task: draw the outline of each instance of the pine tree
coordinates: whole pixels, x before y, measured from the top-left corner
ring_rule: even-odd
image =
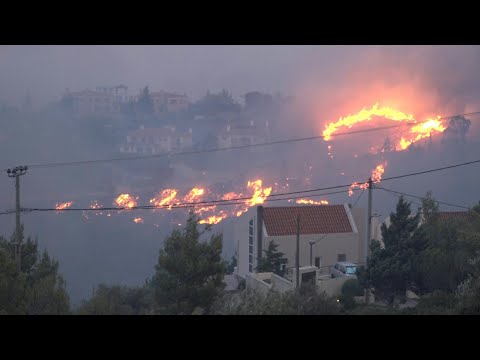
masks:
[[[213,234],[208,242],[200,242],[200,238],[209,228],[202,232],[198,231],[198,219],[195,214],[191,214],[183,231],[175,230],[165,241],[163,249],[161,249],[155,274],[152,280],[152,285],[155,289],[155,300],[161,312],[169,314],[191,314],[199,309],[205,313],[209,313],[210,308],[225,286],[223,279],[225,271],[225,264],[221,257],[222,247],[222,234]]]
[[[282,264],[287,264],[288,260],[284,257],[284,253],[277,251],[278,245],[272,239],[269,243],[267,250],[263,250],[265,256],[257,260],[258,261],[257,271],[262,272],[272,272],[280,276],[284,276],[284,272],[282,269]]]
[[[367,269],[362,268],[357,275],[361,284],[375,287],[375,295],[385,299],[391,304],[396,296],[404,296],[407,288],[413,283],[416,278],[414,268],[414,264],[418,254],[425,248],[426,244],[425,235],[423,229],[419,227],[420,217],[419,213],[414,216],[411,216],[410,204],[401,197],[396,207],[396,211],[390,214],[390,225],[382,224],[381,229],[382,237],[385,247],[382,249],[377,241],[373,241],[371,248],[371,255],[368,261]]]

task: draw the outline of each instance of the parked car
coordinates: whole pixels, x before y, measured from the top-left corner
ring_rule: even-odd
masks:
[[[357,268],[356,264],[348,262],[338,262],[332,267],[331,272],[331,277],[333,278],[345,276],[349,276],[356,277],[356,274]]]

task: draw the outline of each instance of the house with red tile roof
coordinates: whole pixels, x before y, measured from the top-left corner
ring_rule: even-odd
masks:
[[[256,272],[259,258],[264,254],[263,250],[267,249],[269,243],[272,239],[278,246],[277,250],[283,252],[288,260],[286,268],[295,268],[297,227],[296,220],[300,219],[300,232],[299,251],[300,267],[313,265],[321,269],[326,269],[339,261],[347,261],[362,264],[365,250],[365,234],[364,230],[365,214],[364,210],[358,208],[350,209],[347,203],[341,205],[313,205],[291,206],[257,206],[251,208],[237,219],[233,226],[233,235],[236,248],[237,260],[236,274],[244,279],[247,274]]]

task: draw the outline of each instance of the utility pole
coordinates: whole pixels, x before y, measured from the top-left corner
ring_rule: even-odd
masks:
[[[367,268],[367,263],[369,254],[370,246],[371,231],[372,215],[372,201],[373,183],[371,177],[370,177],[368,181],[368,214],[367,235],[366,241],[365,258],[365,268]],[[367,304],[368,306],[369,300],[369,291],[368,286],[365,291],[365,304]]]
[[[299,288],[299,281],[300,277],[299,270],[299,249],[300,229],[300,217],[298,213],[297,218],[297,223],[296,221],[297,229],[296,248],[296,288]]]
[[[16,201],[16,237],[14,245],[15,251],[14,249],[15,260],[17,267],[17,272],[21,272],[21,238],[20,234],[21,230],[20,213],[21,210],[20,205],[20,184],[19,177],[25,174],[28,168],[27,166],[20,166],[13,169],[7,169],[8,177],[15,177]]]
[[[367,233],[365,249],[365,266],[367,266],[367,260],[369,255],[370,245],[371,234],[372,214],[372,201],[373,183],[371,178],[369,178],[368,183],[368,216]]]

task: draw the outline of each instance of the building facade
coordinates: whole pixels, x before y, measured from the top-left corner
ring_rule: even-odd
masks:
[[[256,206],[251,208],[236,220],[233,226],[233,234],[237,256],[237,274],[244,279],[247,274],[256,272],[258,260],[263,254],[263,250],[267,249],[269,243],[272,239],[278,246],[277,250],[283,252],[288,261],[287,268],[295,268],[296,240],[296,219],[300,217],[300,231],[299,250],[300,267],[313,265],[321,269],[326,269],[339,261],[350,261],[356,263],[364,263],[365,234],[360,232],[356,223],[364,220],[364,215],[363,209],[357,209],[353,212],[346,203],[342,205],[317,205],[273,207]],[[310,265],[310,256],[313,261]],[[311,241],[314,246],[309,246]]]
[[[90,90],[85,90],[77,92],[69,92],[68,88],[64,96],[64,97],[69,99],[71,106],[72,111],[76,114],[81,115],[87,115],[91,114],[102,115],[111,114],[114,110],[114,105],[113,98],[111,94],[104,93]]]
[[[252,120],[249,125],[234,125],[236,126],[227,125],[220,133],[217,138],[218,146],[222,148],[226,148],[238,146],[251,145],[259,144],[267,142],[268,138],[268,122],[265,123],[265,127],[260,126],[256,126]]]
[[[168,153],[174,151],[178,151],[190,149],[192,146],[192,133],[191,129],[186,133],[182,132],[178,132],[173,128],[166,127],[164,128],[146,128],[142,127],[126,136],[126,141],[120,147],[120,152],[124,153],[143,154],[155,154]]]
[[[185,95],[181,95],[162,91],[149,93],[153,102],[155,115],[158,115],[167,112],[175,112],[188,109],[189,105],[189,98]]]

